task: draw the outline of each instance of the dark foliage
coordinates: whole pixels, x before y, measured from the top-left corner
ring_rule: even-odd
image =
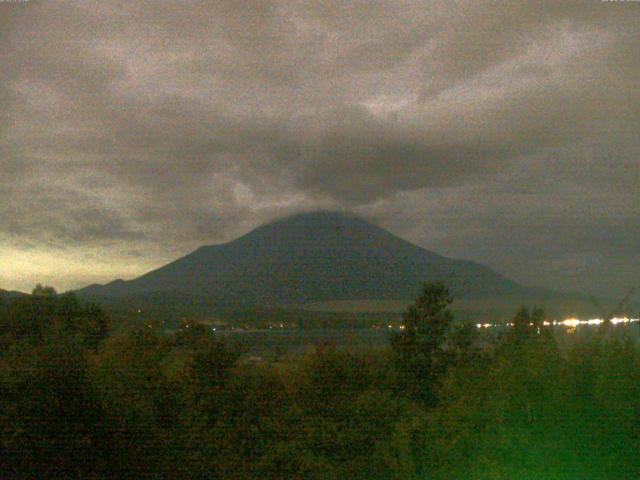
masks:
[[[109,479],[132,478],[175,479],[452,479],[640,479],[640,350],[627,328],[610,327],[569,335],[545,327],[543,311],[521,309],[513,320],[515,327],[496,337],[478,337],[475,328],[454,326],[449,308],[451,298],[445,285],[430,282],[404,316],[405,331],[392,339],[392,349],[354,352],[341,350],[327,343],[304,355],[281,354],[275,363],[253,358],[214,336],[209,328],[189,322],[171,337],[146,323],[108,333],[106,318],[100,310],[42,287],[29,296],[4,300],[0,307],[0,477],[10,479]]]

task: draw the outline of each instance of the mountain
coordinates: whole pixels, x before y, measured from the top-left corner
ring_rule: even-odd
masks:
[[[0,299],[6,299],[20,297],[21,297],[28,295],[22,292],[14,291],[9,291],[0,289]]]
[[[414,298],[424,280],[444,280],[458,299],[505,297],[514,300],[515,304],[533,299],[553,299],[562,295],[543,289],[525,287],[478,263],[448,258],[426,250],[358,217],[332,212],[315,212],[296,215],[259,227],[245,235],[225,244],[205,246],[160,268],[129,281],[117,280],[105,285],[93,285],[77,291],[79,295],[92,298],[157,297],[158,292],[207,300],[207,304],[238,305],[301,306],[325,302],[410,300]]]

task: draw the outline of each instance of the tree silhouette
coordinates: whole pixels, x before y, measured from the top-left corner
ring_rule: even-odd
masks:
[[[446,370],[452,356],[446,345],[453,320],[453,314],[449,308],[453,300],[448,288],[443,282],[428,282],[423,285],[422,292],[415,301],[403,314],[404,331],[391,337],[391,344],[399,367],[405,378],[405,386],[413,390],[416,396],[430,403],[435,403],[434,385],[437,380]]]
[[[42,284],[38,283],[34,289],[32,291],[32,295],[38,297],[55,297],[57,294],[56,289],[50,286],[43,286]]]

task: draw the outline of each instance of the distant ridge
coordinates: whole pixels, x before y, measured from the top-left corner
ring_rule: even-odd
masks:
[[[22,292],[16,291],[9,291],[1,289],[0,290],[0,298],[12,298],[29,295],[27,294]]]
[[[365,300],[400,300],[414,298],[424,280],[444,280],[459,298],[505,295],[514,296],[556,296],[554,292],[522,286],[478,263],[447,258],[417,246],[361,218],[341,213],[321,211],[294,215],[262,226],[226,244],[204,246],[162,267],[129,281],[117,280],[105,285],[92,285],[76,292],[82,296],[113,298],[160,292],[180,293],[202,297],[223,304],[262,305],[303,305],[315,302]]]

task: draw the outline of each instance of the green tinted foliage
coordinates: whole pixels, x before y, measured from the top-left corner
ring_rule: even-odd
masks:
[[[67,336],[77,336],[84,345],[90,348],[95,348],[108,335],[109,327],[106,314],[98,307],[94,305],[82,305],[73,294],[58,295],[52,290],[33,296],[25,296],[6,301],[0,311],[0,342],[7,343],[24,340],[34,343],[40,342],[53,332],[59,332]]]
[[[427,430],[433,441],[426,450],[425,462],[431,463],[434,478],[475,478],[479,479],[546,478],[568,479],[575,478],[637,478],[639,463],[635,453],[639,446],[637,433],[640,408],[637,385],[638,377],[636,367],[640,353],[636,343],[597,335],[591,338],[576,339],[567,352],[560,352],[543,332],[539,334],[528,332],[525,338],[508,335],[496,347],[494,354],[486,356],[484,361],[450,369],[439,391],[441,401],[438,407],[430,412]]]
[[[167,454],[165,446],[177,416],[176,408],[181,404],[164,373],[170,351],[170,345],[149,329],[141,329],[128,333],[122,333],[107,340],[92,360],[92,374],[100,400],[106,413],[108,438],[110,443],[110,466],[124,476],[140,472],[151,473],[162,469],[164,458]]]
[[[106,337],[106,319],[100,310],[80,304],[74,297],[48,293],[14,300],[0,306],[1,345],[0,362],[0,478],[317,479],[635,479],[640,478],[640,346],[626,327],[606,327],[570,335],[544,327],[544,311],[521,309],[514,318],[515,328],[495,337],[479,337],[475,327],[451,324],[449,292],[440,284],[427,284],[415,304],[405,312],[405,329],[388,350],[346,351],[327,343],[303,355],[291,353],[271,363],[249,356],[196,323],[185,324],[173,337],[149,327],[149,322]]]
[[[526,341],[535,336],[540,334],[542,330],[548,330],[544,328],[543,323],[545,319],[545,314],[543,309],[539,307],[535,307],[531,310],[528,308],[523,306],[518,311],[512,320],[514,326],[512,334],[516,341]]]
[[[221,391],[231,374],[231,370],[236,364],[240,354],[238,350],[229,347],[226,343],[212,337],[201,337],[198,341],[193,343],[190,348],[184,376],[184,383],[186,390],[186,395],[193,407],[214,416],[216,409],[216,394]]]
[[[5,301],[0,309],[0,415],[4,469],[0,469],[9,478],[81,478],[99,471],[106,461],[108,448],[106,429],[107,419],[91,376],[90,357],[108,333],[107,317],[99,308],[80,304],[73,295],[57,295],[53,288],[38,285],[31,296],[19,296]]]
[[[80,478],[99,468],[104,458],[103,411],[89,378],[85,352],[82,345],[69,336],[52,334],[44,341],[36,344],[25,342],[13,344],[0,359],[0,440],[2,471],[7,478]]]
[[[452,360],[456,348],[452,348],[450,335],[453,321],[453,314],[449,308],[453,300],[447,287],[442,282],[429,282],[424,284],[422,292],[413,305],[403,313],[404,329],[401,333],[392,336],[391,345],[396,357],[399,370],[404,378],[404,388],[410,390],[414,396],[432,405],[436,403],[435,389],[437,381],[445,372]]]
[[[41,284],[37,284],[35,288],[32,291],[32,297],[40,297],[51,298],[57,296],[57,292],[53,287],[49,286],[44,286]]]

